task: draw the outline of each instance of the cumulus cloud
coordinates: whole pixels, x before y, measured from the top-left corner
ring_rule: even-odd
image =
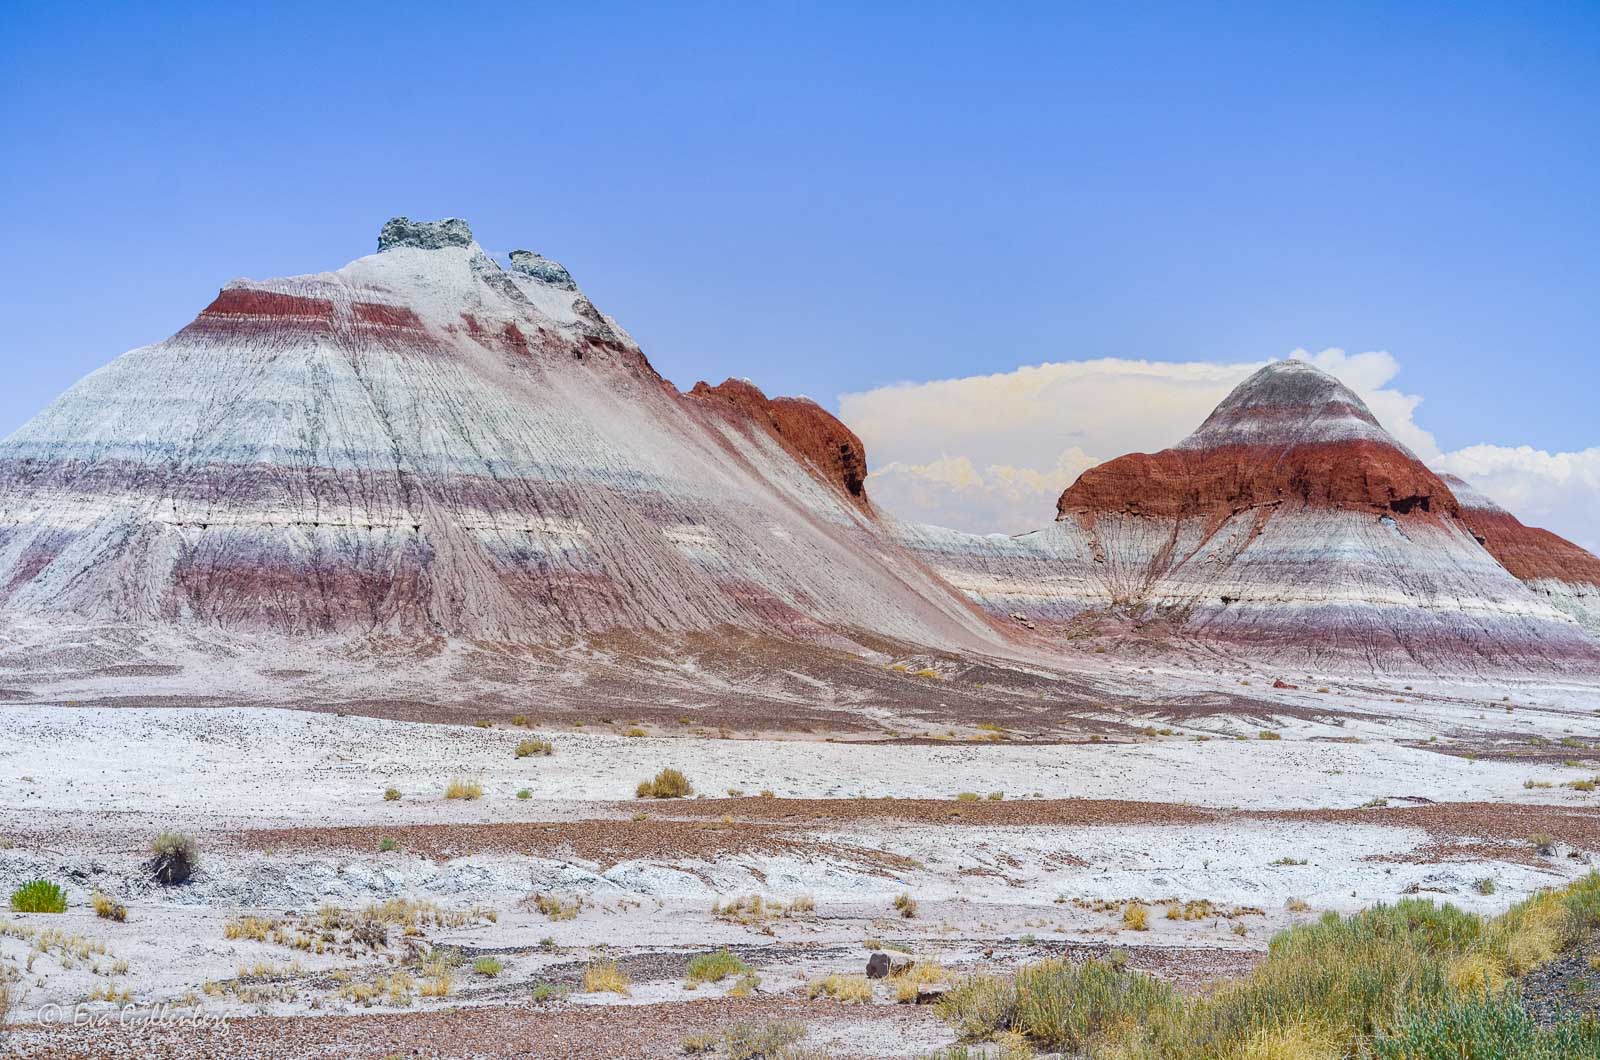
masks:
[[[1526,446],[1518,447],[1474,445],[1442,455],[1433,466],[1460,476],[1529,525],[1542,526],[1572,540],[1592,552],[1600,553],[1600,447],[1569,453],[1551,453]]]
[[[1020,533],[1051,521],[1057,496],[1087,467],[1124,453],[1157,450],[1173,445],[1191,432],[1233,387],[1268,361],[1217,364],[1208,362],[1165,363],[1113,358],[1026,366],[1004,373],[918,383],[908,382],[840,396],[841,416],[863,440],[873,467],[868,489],[876,502],[903,519],[978,532]],[[1348,353],[1330,348],[1314,354],[1299,349],[1292,354],[1338,376],[1367,402],[1377,417],[1395,436],[1425,460],[1439,455],[1434,438],[1414,422],[1421,399],[1390,387],[1399,363],[1387,352]]]

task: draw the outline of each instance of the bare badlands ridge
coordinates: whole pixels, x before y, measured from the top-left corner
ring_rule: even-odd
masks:
[[[1400,674],[1588,673],[1600,666],[1600,560],[1469,493],[1469,504],[1386,433],[1352,391],[1301,361],[1274,363],[1243,383],[1185,443],[1163,453],[1127,455],[1089,470],[1063,494],[1050,527],[1010,539],[901,524],[873,506],[865,488],[867,457],[854,433],[810,400],[768,397],[741,380],[677,392],[618,324],[596,310],[560,265],[519,250],[506,270],[483,254],[464,222],[391,220],[375,253],[332,273],[229,284],[194,322],[166,341],[131,351],[83,380],[0,445],[0,607],[32,647],[36,630],[74,628],[73,647],[99,644],[107,663],[148,641],[139,661],[171,665],[172,642],[230,644],[229,635],[287,637],[316,653],[332,642],[395,646],[445,638],[478,649],[572,645],[610,636],[730,635],[871,654],[887,643],[1051,665],[1081,657],[1084,638],[1114,657],[1127,649]]]
[[[1422,465],[1337,380],[1293,360],[1257,372],[1177,448],[1102,463],[1065,490],[1051,525],[1013,538],[903,525],[871,503],[861,441],[820,407],[732,380],[679,393],[555,262],[518,250],[504,269],[481,252],[464,223],[392,220],[375,253],[332,273],[228,285],[191,325],[90,375],[0,446],[0,893],[42,877],[66,889],[65,914],[0,914],[0,976],[14,1003],[0,1046],[22,1056],[682,1056],[686,1036],[774,1022],[801,1026],[809,1056],[920,1057],[952,1043],[954,1029],[883,981],[861,1006],[809,995],[824,975],[861,973],[871,945],[900,948],[938,980],[1113,949],[1188,990],[1248,971],[1278,928],[1419,893],[1486,914],[1592,869],[1600,852],[1600,561]],[[202,859],[190,883],[165,888],[151,878],[148,843],[163,828],[192,834]],[[754,975],[688,983],[686,962],[725,945]],[[668,765],[688,774],[694,798],[640,801],[634,787]],[[609,960],[631,981],[626,995],[593,989],[585,973]],[[49,1026],[48,1005],[100,1019],[101,1026]],[[125,905],[126,922],[96,917],[93,893]],[[1158,909],[1144,931],[1123,922],[1130,901]]]

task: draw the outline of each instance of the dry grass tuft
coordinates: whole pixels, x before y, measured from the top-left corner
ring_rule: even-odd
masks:
[[[865,976],[834,973],[813,981],[809,986],[808,995],[813,999],[824,996],[846,1003],[869,1003],[872,998],[872,986]]]
[[[102,892],[96,891],[91,895],[91,905],[97,917],[123,923],[127,918],[127,908]]]
[[[1149,926],[1149,908],[1142,903],[1137,901],[1131,901],[1122,910],[1122,922],[1126,928],[1136,931],[1147,931]]]
[[[917,900],[908,892],[903,892],[893,900],[892,907],[904,918],[908,919],[915,918],[918,914],[919,908]]]
[[[591,993],[612,993],[624,996],[630,996],[630,979],[613,960],[596,960],[589,963],[585,969],[583,979],[583,991]]]
[[[451,780],[444,795],[447,800],[475,800],[481,797],[483,793],[483,787],[478,781],[461,778]]]
[[[682,772],[673,768],[663,768],[653,780],[640,782],[636,790],[636,797],[661,799],[686,797],[693,794],[692,784]]]
[[[521,740],[516,746],[514,752],[517,759],[535,756],[549,756],[553,754],[553,745],[549,740],[535,738]]]

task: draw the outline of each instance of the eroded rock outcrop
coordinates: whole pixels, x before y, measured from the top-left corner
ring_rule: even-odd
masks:
[[[726,386],[684,396],[659,376],[625,330],[594,307],[559,264],[519,251],[505,270],[481,251],[464,222],[395,219],[384,225],[377,252],[330,273],[232,284],[173,338],[126,354],[84,379],[0,445],[0,606],[8,616],[56,616],[80,621],[319,634],[455,635],[499,642],[551,642],[614,629],[642,633],[721,629],[837,643],[859,629],[924,643],[995,644],[994,625],[882,535],[862,486],[866,460],[856,437],[816,405]]]
[[[1600,659],[1600,644],[1562,609],[1518,580],[1474,536],[1450,487],[1384,431],[1356,394],[1307,363],[1288,361],[1269,365],[1244,382],[1180,445],[1160,453],[1123,456],[1087,470],[1060,498],[1055,526],[1016,538],[982,537],[925,527],[909,528],[902,536],[943,576],[996,616],[1019,612],[1062,626],[1096,617],[1110,618],[1147,636],[1170,635],[1258,659],[1363,667],[1378,671],[1464,672],[1593,668]]]
[[[767,432],[793,454],[806,462],[823,480],[836,488],[864,511],[872,510],[864,489],[867,470],[865,449],[859,438],[835,417],[811,400],[804,398],[769,398],[753,384],[745,380],[730,379],[714,387],[700,381],[688,394],[710,408],[724,411],[737,410],[747,422]]]

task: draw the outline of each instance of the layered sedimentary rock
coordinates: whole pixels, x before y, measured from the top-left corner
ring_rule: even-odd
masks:
[[[533,643],[616,629],[638,632],[734,628],[816,640],[860,630],[932,643],[993,643],[991,622],[901,550],[885,546],[863,484],[865,459],[855,435],[810,401],[770,400],[749,384],[729,383],[681,395],[655,372],[631,337],[590,303],[560,264],[517,250],[505,269],[481,252],[464,221],[415,222],[399,217],[384,227],[378,252],[331,273],[232,284],[172,339],[127,353],[80,382],[0,446],[0,606],[8,616],[36,614],[132,624],[169,623],[317,634],[387,632]]]
[[[739,379],[677,392],[559,263],[519,249],[504,268],[483,253],[462,220],[385,224],[377,252],[334,272],[226,286],[192,323],[166,341],[132,351],[87,377],[0,445],[0,616],[142,629],[251,631],[328,636],[462,637],[492,644],[550,644],[616,631],[638,634],[715,631],[846,646],[888,637],[921,645],[1059,662],[1062,632],[1122,633],[1256,659],[1455,672],[1600,668],[1595,601],[1600,561],[1438,478],[1389,436],[1350,390],[1300,361],[1271,365],[1244,383],[1181,446],[1093,467],[1061,496],[1054,525],[1014,539],[898,525],[871,504],[860,438],[813,401],[769,396]]]
[[[1383,430],[1360,399],[1336,380],[1302,361],[1283,361],[1263,369],[1240,385],[1193,435],[1172,450],[1125,456],[1087,470],[1060,498],[1055,526],[1017,538],[981,537],[928,528],[908,528],[903,537],[944,577],[997,616],[1022,615],[1037,624],[1114,615],[1146,628],[1267,659],[1360,663],[1375,669],[1489,670],[1591,667],[1600,657],[1600,646],[1571,617],[1513,577],[1473,535],[1451,488]]]
[[[1498,562],[1533,591],[1573,617],[1593,633],[1600,637],[1600,558],[1548,530],[1528,526],[1458,476],[1442,476],[1459,500],[1463,522]]]

